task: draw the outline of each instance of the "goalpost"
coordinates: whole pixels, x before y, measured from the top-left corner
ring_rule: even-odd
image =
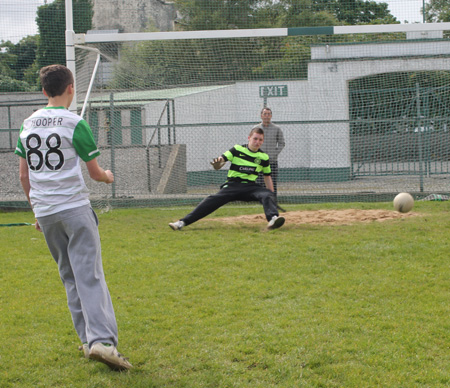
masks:
[[[260,121],[260,109],[267,104],[273,111],[273,122],[282,128],[287,144],[279,157],[278,197],[281,204],[305,202],[332,201],[391,200],[396,192],[409,191],[418,198],[448,191],[444,179],[450,174],[448,136],[450,127],[449,94],[450,43],[448,37],[450,23],[404,24],[235,30],[120,33],[93,31],[86,34],[67,33],[68,50],[73,50],[77,89],[76,109],[86,117],[102,150],[101,164],[115,171],[116,181],[112,188],[91,185],[92,198],[100,203],[107,199],[112,206],[149,206],[196,203],[206,195],[215,192],[226,176],[226,171],[213,171],[208,162],[236,144],[244,144],[251,128]]]

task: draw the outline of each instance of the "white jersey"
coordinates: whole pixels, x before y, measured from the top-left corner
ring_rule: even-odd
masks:
[[[57,108],[46,108],[38,110],[25,120],[22,126],[15,153],[27,160],[29,170],[30,192],[30,201],[36,217],[47,216],[65,210],[89,204],[89,192],[84,181],[80,164],[80,158],[86,162],[92,160],[100,154],[95,143],[91,130],[87,122],[77,115],[62,107]]]

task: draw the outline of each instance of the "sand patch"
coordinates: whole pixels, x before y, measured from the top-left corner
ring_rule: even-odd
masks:
[[[352,209],[344,209],[340,210],[324,210],[302,211],[290,211],[279,214],[286,218],[286,225],[316,224],[345,225],[357,223],[380,222],[390,220],[400,219],[417,216],[419,215],[413,212],[405,213],[400,213],[396,211],[374,209],[370,210]],[[263,213],[254,215],[245,215],[232,217],[218,218],[212,218],[207,221],[219,221],[225,223],[244,223],[248,224],[263,223],[267,222]]]

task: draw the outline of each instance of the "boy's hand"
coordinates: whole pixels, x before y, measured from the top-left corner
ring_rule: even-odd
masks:
[[[209,163],[213,166],[213,168],[216,170],[218,170],[224,166],[226,162],[221,158],[223,157],[220,157],[213,159],[213,161]]]
[[[34,223],[35,228],[37,231],[42,232],[42,231],[37,219],[35,219],[35,225]]]
[[[109,170],[105,170],[105,173],[107,177],[107,181],[106,179],[105,183],[109,184],[113,182],[114,182],[114,177],[113,173]]]

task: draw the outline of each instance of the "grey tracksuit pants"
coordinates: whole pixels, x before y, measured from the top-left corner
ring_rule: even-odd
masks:
[[[102,264],[100,239],[98,229],[98,219],[91,207],[89,205],[67,210],[51,215],[37,218],[42,230],[51,253],[58,266],[60,276],[66,290],[68,305],[76,331],[82,343],[88,342],[90,347],[95,342],[109,343],[117,347],[118,337],[118,330],[114,311],[111,299],[104,275]]]

